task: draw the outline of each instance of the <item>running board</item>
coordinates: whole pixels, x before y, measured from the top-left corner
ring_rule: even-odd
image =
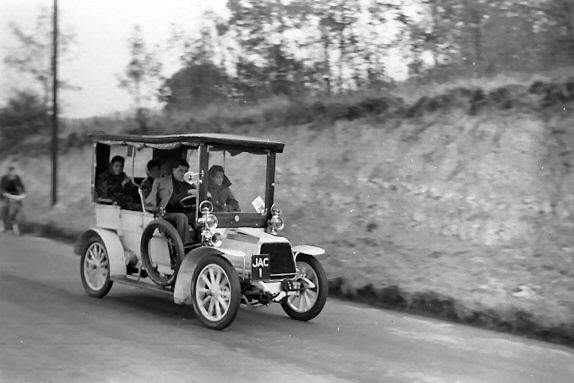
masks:
[[[164,293],[173,294],[171,287],[162,287],[151,282],[144,281],[136,277],[124,276],[112,280],[115,282],[126,285],[137,287],[143,289],[149,289],[157,291]]]

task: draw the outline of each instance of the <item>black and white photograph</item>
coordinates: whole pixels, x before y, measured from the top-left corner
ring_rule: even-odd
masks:
[[[0,0],[0,383],[232,382],[237,383],[574,383],[574,0]]]

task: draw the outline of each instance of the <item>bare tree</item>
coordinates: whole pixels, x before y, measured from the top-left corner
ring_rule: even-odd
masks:
[[[49,8],[41,8],[40,13],[36,20],[35,25],[31,30],[27,30],[14,23],[10,23],[9,27],[12,35],[15,39],[16,45],[8,49],[8,53],[4,60],[8,68],[20,75],[18,89],[22,83],[26,84],[25,77],[29,82],[29,87],[39,94],[43,107],[48,111],[52,89],[51,61],[52,57],[52,17]],[[58,37],[58,52],[59,62],[69,60],[72,46],[75,42],[75,33],[69,30],[65,31],[60,30]],[[57,83],[60,89],[79,89],[61,80]]]
[[[161,63],[157,57],[157,53],[148,49],[142,35],[141,28],[136,25],[133,29],[131,37],[128,40],[128,46],[130,54],[130,60],[126,66],[124,72],[118,76],[119,86],[127,91],[131,96],[134,102],[135,112],[135,116],[141,130],[144,134],[148,130],[149,108],[151,101],[159,97],[160,89],[164,79],[161,74],[162,67]]]

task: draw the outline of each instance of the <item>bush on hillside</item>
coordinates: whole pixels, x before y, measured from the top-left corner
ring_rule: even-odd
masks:
[[[149,133],[156,134],[203,132],[218,132],[235,133],[263,131],[297,125],[309,125],[320,130],[337,121],[348,121],[376,116],[385,119],[394,118],[405,119],[416,118],[439,111],[462,109],[469,115],[476,115],[484,109],[505,110],[520,108],[543,111],[552,106],[566,104],[574,100],[574,77],[557,82],[538,80],[526,86],[509,83],[496,87],[458,86],[441,88],[442,92],[433,94],[422,88],[418,99],[408,102],[412,97],[397,96],[386,91],[369,91],[329,97],[304,97],[297,99],[285,97],[275,97],[256,104],[212,104],[206,107],[152,115],[149,124]],[[22,144],[38,153],[49,151],[49,135],[43,133],[47,126],[47,114],[40,108],[34,95],[22,93],[0,112],[0,122],[2,138],[1,148],[5,156],[15,149],[17,144]],[[83,146],[89,142],[88,131],[104,131],[108,133],[139,133],[137,120],[120,116],[111,116],[79,120],[62,120],[60,138],[62,151]],[[398,88],[394,94],[405,94]]]
[[[0,109],[0,150],[4,151],[10,148],[17,147],[27,137],[42,134],[46,134],[50,126],[48,112],[44,104],[38,95],[31,91],[22,91],[16,93],[13,97],[9,99],[5,107]]]

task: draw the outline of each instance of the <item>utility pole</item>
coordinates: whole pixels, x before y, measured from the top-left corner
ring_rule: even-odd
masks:
[[[52,168],[52,197],[51,199],[53,207],[58,201],[57,187],[58,175],[57,169],[58,167],[58,90],[58,0],[53,0],[53,29],[52,60],[52,77],[53,81],[52,88],[52,139],[51,146]]]

